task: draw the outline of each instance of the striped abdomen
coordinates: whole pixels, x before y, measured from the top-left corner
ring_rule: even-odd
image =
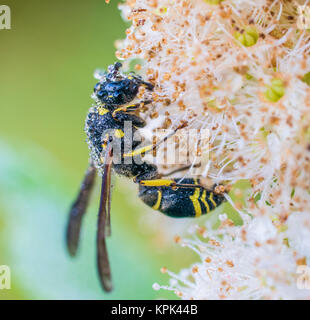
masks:
[[[139,193],[139,197],[150,207],[172,217],[198,217],[211,211],[221,204],[225,199],[223,195],[216,194],[213,190],[209,190],[201,187],[195,187],[195,184],[199,184],[199,180],[189,179],[183,179],[181,183],[188,184],[193,184],[193,188],[178,188],[174,190],[170,187],[158,187],[140,186]],[[177,182],[181,179],[173,179]]]

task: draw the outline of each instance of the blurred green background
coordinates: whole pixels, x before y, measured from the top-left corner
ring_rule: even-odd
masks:
[[[88,151],[83,130],[85,116],[92,101],[90,97],[95,80],[92,75],[96,68],[105,68],[116,60],[114,56],[114,41],[124,37],[126,25],[122,20],[115,0],[108,5],[102,0],[26,0],[6,0],[5,4],[10,6],[12,13],[12,30],[0,30],[1,49],[0,54],[1,71],[0,84],[1,125],[0,130],[0,265],[9,265],[12,275],[12,290],[0,290],[0,299],[141,299],[174,298],[172,293],[152,290],[153,282],[168,283],[168,276],[160,274],[160,267],[165,266],[174,271],[189,265],[195,256],[187,249],[179,248],[172,240],[173,236],[187,227],[189,220],[177,221],[150,210],[138,200],[136,187],[133,183],[117,178],[114,189],[112,208],[112,236],[108,243],[113,273],[114,291],[107,295],[100,288],[95,267],[95,245],[96,215],[99,197],[99,185],[93,195],[92,204],[84,221],[79,256],[72,260],[65,251],[64,234],[68,209],[76,194],[88,161]]]

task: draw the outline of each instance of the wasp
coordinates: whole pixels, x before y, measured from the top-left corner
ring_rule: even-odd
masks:
[[[93,96],[97,103],[90,108],[86,119],[85,130],[90,151],[90,163],[83,180],[77,197],[71,208],[67,228],[66,238],[68,251],[73,257],[77,251],[82,220],[86,210],[97,172],[101,175],[102,180],[97,229],[97,265],[100,281],[104,290],[108,292],[112,290],[111,272],[105,238],[111,234],[110,222],[111,218],[111,178],[112,170],[118,174],[130,178],[139,185],[139,198],[147,205],[169,216],[177,218],[188,217],[198,217],[211,211],[225,200],[222,192],[217,192],[215,187],[208,189],[200,184],[200,179],[186,178],[181,179],[173,178],[164,179],[164,175],[159,174],[157,166],[141,159],[148,152],[152,152],[178,130],[186,126],[186,121],[156,144],[152,144],[141,147],[141,142],[133,141],[132,137],[138,130],[146,125],[145,121],[134,113],[145,105],[150,104],[152,100],[147,100],[132,104],[131,103],[137,96],[141,86],[151,93],[154,87],[152,83],[146,82],[139,76],[133,73],[125,74],[120,71],[122,65],[118,62],[108,67],[108,71],[102,74],[99,82],[95,85]],[[116,155],[113,148],[113,143],[116,139],[120,144],[120,161],[115,163],[113,159]],[[132,123],[131,137],[124,133],[124,124],[127,120]],[[130,137],[132,143],[132,152],[124,152],[124,146]],[[174,171],[165,177],[184,169],[180,168]]]

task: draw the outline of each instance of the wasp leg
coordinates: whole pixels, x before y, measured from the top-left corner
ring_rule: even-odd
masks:
[[[148,82],[142,81],[142,86],[143,86],[147,89],[151,91],[153,90],[154,86],[154,85]]]
[[[154,89],[154,85],[149,82],[143,81],[141,77],[136,75],[135,73],[131,72],[129,77],[127,78],[131,79],[129,78],[134,78],[139,82],[140,82],[142,86],[146,88],[148,90],[152,91]]]
[[[180,129],[184,128],[187,124],[188,123],[184,122],[175,129],[169,134],[162,139],[162,140],[155,144],[151,144],[144,147],[142,147],[138,149],[136,149],[129,153],[125,153],[124,152],[123,157],[133,157],[137,155],[143,155],[148,152],[150,152],[154,150],[160,145],[166,141],[171,137]]]
[[[85,213],[94,184],[96,173],[96,169],[92,164],[88,169],[85,175],[83,182],[82,182],[78,196],[76,200],[71,207],[69,219],[67,227],[66,237],[67,247],[70,255],[75,256],[78,246],[82,219]]]
[[[149,104],[153,101],[151,100],[146,100],[139,103],[134,104],[120,107],[114,110],[112,114],[113,118],[115,118],[117,121],[117,115],[118,113],[127,112],[125,113],[135,111],[138,109],[143,107],[144,105]]]
[[[148,82],[141,80],[139,76],[138,78],[136,75],[132,75],[135,76],[133,77],[139,80],[142,86],[146,88],[148,90],[152,91],[154,89],[154,85]]]

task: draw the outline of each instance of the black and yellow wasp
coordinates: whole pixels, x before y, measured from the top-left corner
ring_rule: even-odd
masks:
[[[66,237],[69,252],[73,257],[77,250],[82,219],[87,207],[97,171],[102,175],[101,195],[98,218],[97,235],[97,265],[101,284],[105,291],[112,291],[111,274],[105,239],[110,233],[111,189],[111,170],[119,174],[133,179],[135,183],[139,184],[139,196],[143,202],[154,209],[172,217],[198,217],[212,210],[224,201],[224,197],[222,193],[207,189],[201,185],[199,180],[190,178],[184,179],[163,179],[163,175],[159,174],[156,165],[141,160],[144,154],[155,150],[158,145],[168,139],[171,135],[167,136],[156,144],[152,144],[142,147],[140,142],[132,141],[132,137],[127,136],[124,131],[124,124],[126,120],[132,123],[132,135],[140,128],[145,126],[145,121],[134,113],[146,104],[151,104],[151,99],[134,104],[128,104],[136,98],[141,85],[148,91],[153,91],[153,84],[144,81],[138,76],[133,73],[126,75],[120,71],[121,63],[116,63],[108,67],[108,72],[104,73],[94,89],[94,96],[96,103],[89,111],[86,120],[85,130],[90,151],[90,164],[80,188],[78,196],[71,208]],[[113,140],[121,141],[121,161],[116,163],[112,160],[116,155],[113,148]],[[123,147],[128,137],[132,142],[132,152],[125,153]],[[175,132],[187,124],[183,123],[173,131]],[[181,170],[175,170],[174,173]]]

